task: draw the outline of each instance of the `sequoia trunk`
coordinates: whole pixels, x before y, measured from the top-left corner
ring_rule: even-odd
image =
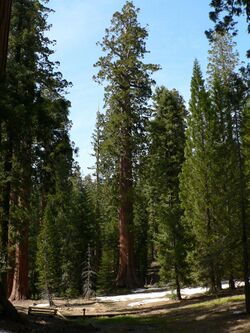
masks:
[[[20,221],[20,225],[18,229],[18,241],[16,245],[15,266],[15,270],[12,290],[10,298],[11,301],[16,300],[28,299],[28,279],[29,268],[28,263],[29,223],[30,210],[31,192],[31,142],[24,143],[23,142],[24,152],[22,152],[22,157],[24,165],[22,176],[22,188],[19,200],[19,204],[26,213],[26,217]]]
[[[20,240],[16,246],[16,253],[15,270],[14,274],[12,290],[10,298],[11,301],[16,300],[20,300],[29,298],[28,297],[28,226],[25,226],[23,233]]]
[[[119,183],[120,206],[119,213],[119,267],[116,282],[117,287],[123,287],[132,288],[138,285],[136,276],[135,271],[134,256],[133,251],[133,192],[132,169],[132,160],[131,155],[128,151],[120,158]]]

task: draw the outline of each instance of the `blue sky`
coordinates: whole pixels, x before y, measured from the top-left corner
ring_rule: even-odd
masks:
[[[103,107],[103,88],[93,81],[92,76],[98,71],[92,66],[101,54],[100,47],[96,46],[96,42],[101,40],[104,34],[105,28],[109,27],[111,18],[114,12],[121,9],[126,0],[50,0],[49,7],[55,10],[55,14],[50,14],[49,21],[53,26],[48,34],[50,38],[57,41],[53,58],[61,63],[60,69],[66,79],[72,81],[73,85],[67,97],[72,103],[70,117],[73,123],[71,134],[71,138],[79,149],[79,155],[77,159],[84,175],[91,172],[88,168],[94,165],[94,161],[92,157],[91,137],[94,129],[97,109]],[[168,89],[176,88],[182,95],[187,102],[189,98],[189,90],[194,58],[198,59],[205,74],[207,61],[208,42],[204,34],[205,30],[213,25],[208,17],[210,0],[134,0],[135,6],[140,8],[139,20],[143,26],[148,25],[149,36],[147,46],[150,52],[145,61],[161,65],[162,69],[154,75],[157,85],[165,85]],[[239,52],[243,60],[245,52],[249,45],[249,36],[246,32],[246,24],[242,24],[241,34],[237,39]]]

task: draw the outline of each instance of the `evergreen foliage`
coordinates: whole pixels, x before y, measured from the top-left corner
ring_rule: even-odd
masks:
[[[182,223],[182,211],[179,198],[179,177],[184,159],[185,129],[185,122],[186,112],[183,99],[175,89],[171,91],[163,87],[155,89],[154,102],[153,119],[150,125],[150,130],[151,142],[149,150],[150,178],[150,192],[154,194],[150,201],[151,209],[153,204],[155,222],[158,226],[155,240],[157,245],[157,252],[161,270],[161,279],[166,283],[173,283],[177,292],[177,297],[181,300],[181,292],[180,294],[181,282],[188,281],[187,263],[186,265],[187,244],[185,237],[184,227]]]
[[[58,224],[56,219],[58,214],[57,209],[57,203],[55,198],[52,195],[48,197],[47,205],[45,210],[43,224],[42,223],[40,234],[38,238],[37,268],[38,266],[40,287],[45,291],[48,296],[49,302],[52,303],[52,291],[54,292],[58,291],[58,287],[60,284],[60,275],[61,277],[60,264],[61,260],[60,255],[58,248],[60,248],[60,242],[58,245],[59,235],[59,231]]]
[[[208,282],[212,291],[216,289],[216,283],[217,273],[216,268],[220,266],[217,260],[217,247],[220,241],[220,235],[217,229],[218,224],[213,213],[214,209],[214,191],[216,183],[216,161],[215,140],[214,136],[216,133],[214,115],[211,110],[211,104],[208,93],[206,90],[200,67],[197,61],[195,60],[191,85],[191,95],[188,122],[188,128],[186,134],[185,159],[183,166],[181,181],[181,191],[182,207],[184,210],[185,223],[191,228],[195,241],[193,256],[195,258],[197,271],[203,281]]]
[[[116,272],[116,266],[117,262],[114,258],[114,252],[108,248],[104,248],[103,247],[101,260],[99,270],[97,277],[97,290],[98,294],[109,294],[112,292],[114,283],[115,282]]]
[[[138,21],[139,10],[128,0],[120,11],[113,14],[111,24],[99,45],[104,52],[95,65],[99,70],[95,78],[97,82],[105,84],[104,111],[97,113],[96,128],[93,135],[93,152],[96,159],[94,174],[83,177],[79,167],[74,161],[74,155],[77,151],[70,139],[71,123],[69,119],[70,103],[64,95],[70,85],[58,70],[58,63],[51,60],[54,43],[47,38],[46,34],[50,27],[47,20],[51,10],[46,7],[48,0],[13,0],[7,68],[4,73],[6,59],[0,54],[0,237],[0,304],[7,304],[6,295],[12,300],[39,297],[46,292],[51,305],[55,296],[77,297],[82,294],[86,299],[98,293],[112,293],[115,286],[130,289],[145,283],[158,281],[157,271],[159,266],[160,283],[175,289],[177,297],[181,299],[181,286],[199,283],[209,286],[213,293],[220,289],[222,280],[227,279],[231,288],[235,288],[235,279],[245,279],[246,311],[250,312],[249,255],[250,177],[250,124],[249,71],[239,68],[239,58],[230,32],[237,34],[235,18],[246,12],[249,24],[249,1],[211,1],[212,11],[209,16],[215,23],[215,31],[209,31],[210,43],[206,82],[197,59],[194,64],[188,113],[184,101],[176,89],[170,90],[163,86],[151,91],[154,83],[152,75],[160,66],[145,63],[147,31]],[[153,266],[155,275],[149,281],[149,271]]]
[[[119,221],[119,268],[116,282],[119,287],[132,287],[138,284],[137,278],[135,272],[135,268],[133,248],[134,238],[133,205],[134,179],[135,165],[139,162],[138,155],[144,147],[145,140],[144,135],[145,122],[149,116],[147,104],[152,92],[151,87],[154,82],[151,76],[153,72],[159,69],[159,65],[145,64],[143,60],[146,50],[145,40],[148,35],[146,29],[141,27],[138,21],[137,16],[140,9],[136,9],[131,1],[127,1],[121,11],[114,14],[112,19],[110,28],[106,29],[106,33],[100,45],[105,55],[99,58],[95,66],[101,68],[95,78],[98,82],[106,81],[105,94],[105,104],[106,108],[105,125],[105,133],[103,145],[106,153],[110,156],[109,163],[116,182],[116,186],[119,200],[118,204],[119,210],[119,216],[116,217]]]
[[[88,299],[94,296],[95,296],[94,285],[95,277],[96,273],[92,268],[91,257],[92,257],[91,253],[91,249],[89,245],[88,244],[87,254],[87,258],[84,267],[83,266],[82,277],[84,282],[83,283],[83,296]]]
[[[237,26],[237,20],[236,22],[237,17],[245,15],[246,16],[247,28],[248,33],[250,33],[250,4],[248,0],[239,0],[235,1],[223,0],[211,0],[210,6],[214,9],[208,14],[210,18],[215,24],[215,31],[222,33],[228,31],[235,35],[238,33]],[[207,36],[212,40],[213,30],[211,29],[206,32]],[[250,57],[250,50],[247,51],[247,56]]]

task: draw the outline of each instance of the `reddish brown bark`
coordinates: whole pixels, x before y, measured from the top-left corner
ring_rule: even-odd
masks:
[[[133,191],[132,168],[132,159],[131,154],[128,149],[120,159],[119,182],[120,201],[119,220],[119,265],[118,272],[116,280],[116,286],[121,287],[133,288],[139,285],[135,273],[135,268],[133,248]]]
[[[31,176],[30,143],[22,145],[27,148],[25,150],[26,154],[23,163],[24,161],[25,166],[22,179],[23,187],[20,200],[19,200],[21,208],[26,211],[26,218],[20,221],[20,226],[18,232],[18,241],[16,245],[15,258],[15,269],[14,273],[12,291],[10,297],[10,301],[17,300],[23,300],[28,298],[29,288],[29,275],[28,277],[29,269],[28,257],[29,243],[29,220],[30,206],[31,184]]]
[[[28,226],[25,226],[21,240],[20,240],[16,246],[16,256],[15,269],[14,273],[12,291],[10,297],[10,301],[16,300],[20,300],[29,298],[28,297]]]

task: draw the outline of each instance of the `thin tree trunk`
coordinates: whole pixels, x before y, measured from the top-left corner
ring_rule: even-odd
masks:
[[[218,276],[216,276],[216,287],[217,291],[222,290],[222,285],[221,278]]]
[[[175,227],[173,231],[174,235],[173,236],[173,240],[175,260],[174,266],[175,278],[176,292],[177,298],[178,300],[182,300],[181,292],[180,279],[179,272],[177,264],[177,250],[176,233],[176,224]],[[172,207],[172,202],[171,205]]]
[[[229,287],[231,290],[235,290],[236,289],[235,284],[235,282],[232,274],[229,279]]]
[[[175,276],[176,288],[177,298],[178,300],[182,300],[181,291],[179,276],[178,269],[176,265],[175,266]]]
[[[217,291],[216,284],[215,272],[214,267],[214,265],[211,261],[210,266],[209,273],[210,285],[209,290],[211,293],[215,293]]]
[[[209,289],[211,293],[217,292],[216,291],[216,279],[215,275],[214,262],[213,258],[210,258],[209,261],[209,282],[210,284]],[[211,236],[212,231],[211,220],[211,215],[210,210],[207,206],[206,212],[207,226],[207,235],[209,239]],[[208,197],[208,186],[206,181],[206,193]],[[208,204],[208,199],[207,202]]]
[[[53,301],[51,289],[48,287],[47,288],[47,294],[49,305],[50,307],[55,306],[55,303]]]

